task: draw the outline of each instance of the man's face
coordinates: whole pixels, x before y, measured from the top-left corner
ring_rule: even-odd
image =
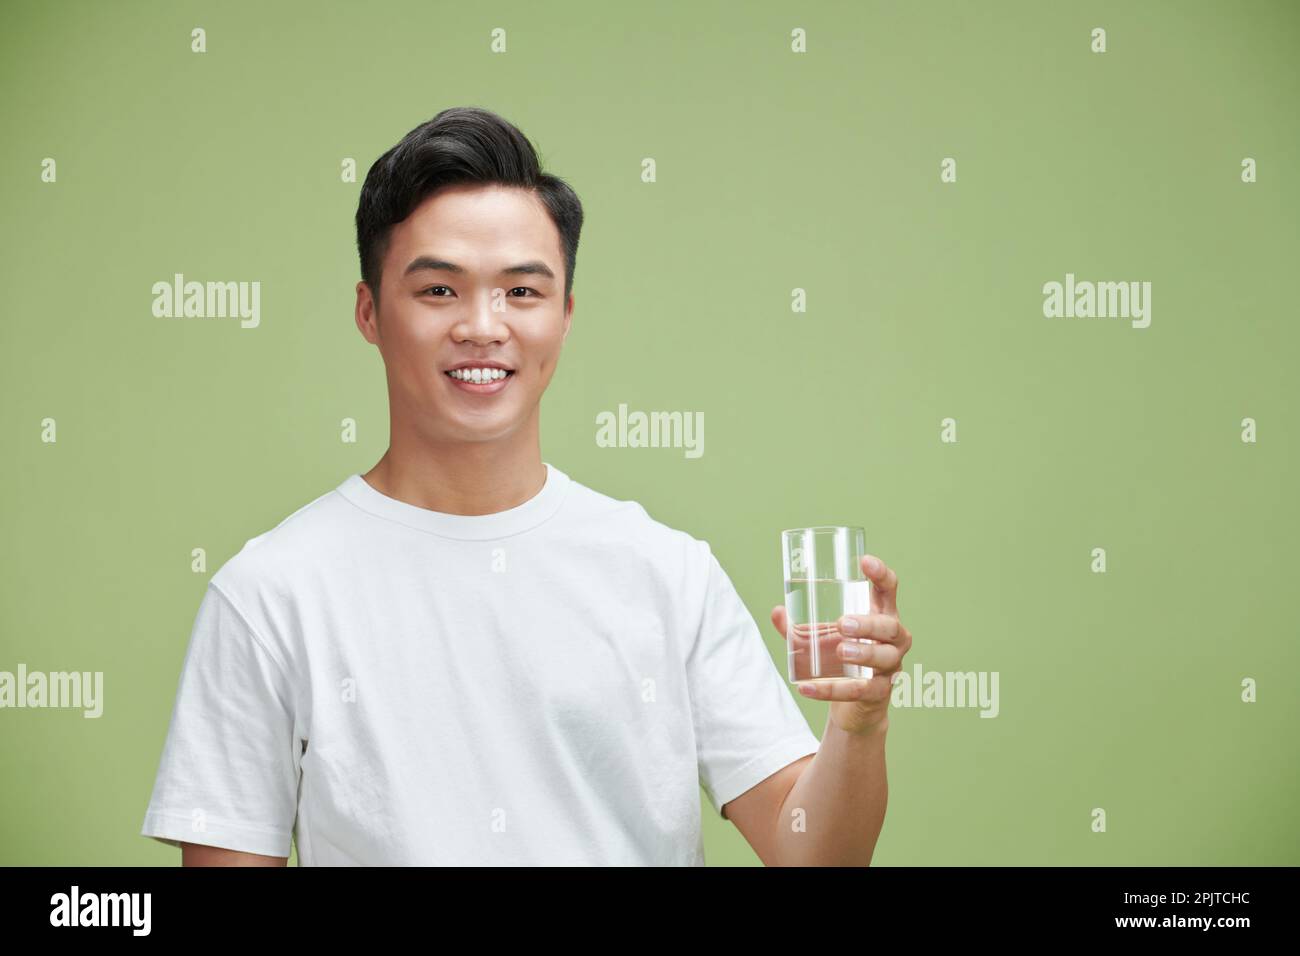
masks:
[[[559,232],[540,201],[527,190],[503,187],[457,186],[440,190],[417,207],[406,220],[394,226],[382,269],[379,315],[364,282],[357,285],[356,322],[367,340],[377,345],[386,366],[392,410],[409,427],[434,440],[456,442],[494,441],[514,434],[521,426],[536,425],[539,402],[552,376],[570,326],[573,297],[564,298],[565,271]],[[461,386],[446,371],[466,362],[495,361],[513,370],[503,383]]]

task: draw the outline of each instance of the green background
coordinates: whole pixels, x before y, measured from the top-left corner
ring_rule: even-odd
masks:
[[[894,709],[888,743],[890,803],[874,864],[1300,864],[1296,576],[1298,155],[1297,3],[492,3],[45,3],[11,7],[0,43],[4,278],[1,669],[104,671],[104,716],[89,721],[77,710],[0,710],[0,864],[174,864],[180,853],[139,835],[193,619],[208,577],[246,541],[383,454],[388,424],[382,362],[353,326],[356,199],[368,165],[411,128],[449,105],[484,105],[517,124],[587,208],[576,273],[574,327],[543,405],[543,457],[603,494],[641,501],[656,519],[711,542],[783,669],[785,649],[767,614],[782,599],[779,529],[851,522],[900,577],[900,615],[915,637],[907,667],[1000,672],[1000,711]],[[178,272],[191,279],[262,282],[262,322],[153,318],[151,285]],[[1044,318],[1042,286],[1070,272],[1081,280],[1152,281],[1152,321]],[[705,412],[705,452],[596,447],[596,414],[629,409]],[[711,864],[758,864],[742,836],[704,804],[706,856]],[[828,706],[794,696],[820,736]],[[208,574],[189,570],[193,547],[208,550]],[[957,159],[957,183],[938,181],[943,157]],[[189,52],[193,27],[207,29],[207,53]],[[57,159],[58,183],[39,181],[43,158]],[[494,27],[507,29],[507,53],[489,52]],[[1242,158],[1258,161],[1258,183],[1241,182]],[[358,443],[340,442],[345,417],[359,422]],[[958,443],[940,442],[940,422],[957,420]],[[1090,51],[1092,28],[1106,28],[1108,52]],[[642,158],[656,158],[658,182],[641,182]],[[45,417],[57,419],[57,444],[39,440]],[[807,289],[808,312],[791,312],[792,289]],[[790,52],[793,28],[807,30],[807,53]],[[339,181],[344,158],[356,159],[358,183]],[[1094,547],[1107,549],[1107,573],[1090,570]],[[1258,443],[1241,442],[1245,417],[1258,422]],[[1106,809],[1107,832],[1092,832],[1092,808]],[[1258,681],[1258,702],[1240,700],[1246,677]]]

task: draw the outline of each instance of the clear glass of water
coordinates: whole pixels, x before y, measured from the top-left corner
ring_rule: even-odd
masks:
[[[782,539],[785,603],[787,618],[788,679],[792,682],[867,679],[873,675],[869,666],[846,663],[838,654],[841,641],[874,642],[864,638],[845,637],[838,629],[838,619],[845,614],[866,614],[871,612],[871,584],[861,570],[865,536],[861,527],[819,526],[782,531]]]

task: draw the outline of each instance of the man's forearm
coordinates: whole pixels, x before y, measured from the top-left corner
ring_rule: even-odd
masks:
[[[884,720],[878,728],[860,735],[851,734],[834,725],[829,719],[820,747],[783,802],[777,825],[777,865],[839,866],[869,866],[883,823],[887,801],[885,743],[889,720]]]

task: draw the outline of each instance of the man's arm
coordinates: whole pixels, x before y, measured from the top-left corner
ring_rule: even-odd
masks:
[[[887,801],[885,746],[888,721],[866,734],[850,734],[829,721],[818,752],[790,764],[724,806],[724,815],[735,824],[765,865],[806,866],[869,866],[883,823]]]
[[[207,845],[182,842],[182,866],[287,866],[287,858],[248,853]]]
[[[910,632],[899,620],[897,604],[898,577],[894,571],[874,555],[862,555],[859,566],[871,583],[872,612],[844,614],[836,623],[841,634],[866,641],[842,641],[836,649],[843,660],[872,668],[870,679],[800,683],[800,692],[811,698],[831,702],[826,728],[816,754],[784,768],[732,802],[737,805],[729,816],[768,865],[869,866],[883,825],[888,795],[885,752],[892,684],[913,641]],[[773,626],[785,639],[789,631],[785,606],[777,604],[770,613]]]
[[[809,763],[814,759],[815,754],[808,754],[771,775],[750,789],[722,806],[722,815],[734,824],[766,866],[777,865],[778,842],[776,829],[783,823],[779,818],[784,800]]]
[[[182,849],[181,866],[287,866],[292,852],[292,836],[301,781],[302,733],[294,703],[300,698],[296,673],[280,641],[269,641],[262,633],[275,634],[265,625],[258,631],[218,583],[220,571],[207,586],[192,630],[166,736],[141,834]],[[228,575],[239,592],[249,587],[240,604],[256,608],[261,601],[238,567]],[[194,816],[201,815],[208,823],[194,827]]]

